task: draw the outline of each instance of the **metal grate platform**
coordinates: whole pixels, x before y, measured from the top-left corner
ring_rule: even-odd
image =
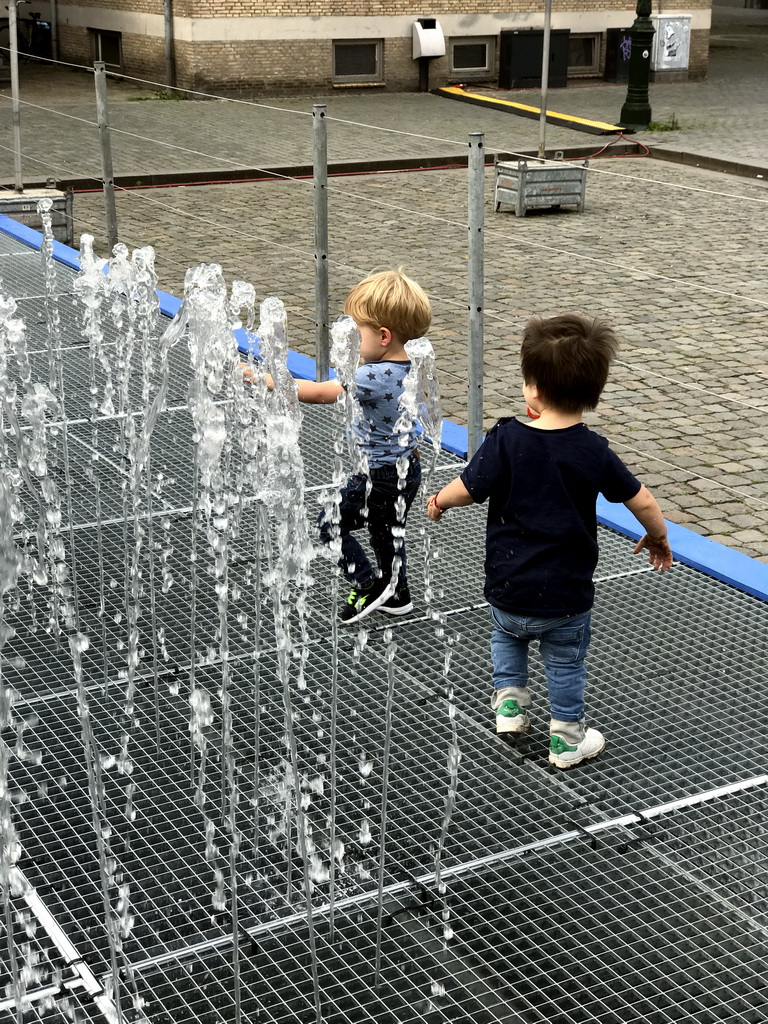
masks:
[[[483,509],[464,509],[433,528],[415,507],[409,527],[410,572],[418,607],[401,620],[372,616],[363,649],[357,632],[342,632],[334,655],[331,624],[334,572],[322,556],[313,561],[305,653],[306,689],[293,691],[297,766],[313,837],[327,846],[331,816],[345,852],[334,883],[318,877],[312,895],[322,1020],[332,1022],[519,1024],[560,1020],[623,1024],[768,1021],[765,819],[768,788],[762,761],[764,723],[768,717],[768,605],[679,564],[663,577],[647,572],[626,538],[602,527],[590,665],[589,716],[608,735],[608,749],[592,764],[565,774],[546,764],[546,707],[543,677],[533,658],[534,731],[517,746],[496,737],[489,708],[489,623],[482,596]],[[59,266],[74,535],[82,629],[92,642],[83,656],[83,689],[103,774],[102,831],[130,893],[135,923],[119,949],[119,1001],[124,1021],[139,1020],[134,998],[157,1024],[315,1021],[316,1011],[301,856],[282,828],[288,790],[278,643],[267,593],[255,609],[253,577],[261,571],[258,502],[246,498],[231,549],[229,621],[233,768],[237,791],[237,973],[232,910],[213,906],[214,871],[228,871],[230,810],[222,751],[218,609],[207,561],[198,563],[194,646],[190,638],[190,547],[195,528],[192,423],[186,408],[189,372],[187,347],[172,349],[168,404],[152,437],[151,465],[166,478],[149,515],[126,515],[127,473],[113,420],[98,424],[100,521],[93,472],[87,349],[72,299],[73,272]],[[115,995],[78,695],[66,638],[48,630],[42,591],[25,583],[10,601],[8,620],[18,632],[5,650],[4,681],[16,689],[18,714],[31,722],[22,738],[42,759],[10,761],[25,892],[11,900],[12,915],[43,907],[56,926],[38,921],[33,941],[20,924],[12,947],[22,961],[32,940],[39,972],[26,998],[23,1021],[100,1021],[110,1014],[84,990],[78,964],[100,980],[108,1003]],[[139,566],[144,584],[134,722],[125,714],[126,562],[137,530],[151,523],[156,549],[143,542]],[[301,435],[310,523],[330,482],[335,424],[329,409],[306,408]],[[0,276],[7,291],[33,296],[42,284],[40,257],[0,234]],[[191,673],[214,699],[215,719],[206,733],[205,805],[194,800],[200,753],[193,758],[189,725]],[[378,882],[387,690],[394,687],[382,907],[379,911]],[[47,375],[43,300],[24,298],[18,313],[35,326],[33,380]],[[461,754],[456,803],[438,863],[454,730]],[[7,941],[0,956],[7,990],[0,1021],[18,1022]],[[424,604],[425,537],[440,554],[428,563],[435,603]],[[126,729],[134,766],[130,777],[115,762]],[[151,579],[161,640],[147,628],[146,602]],[[446,454],[434,471],[440,481],[457,472],[459,462]],[[161,549],[175,580],[167,594],[160,587]],[[328,787],[331,728],[335,717],[335,789]],[[446,698],[446,678],[455,690],[453,709]]]

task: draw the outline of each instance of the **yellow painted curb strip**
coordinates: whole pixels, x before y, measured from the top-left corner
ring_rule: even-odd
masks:
[[[509,107],[511,112],[518,110],[527,114],[541,115],[541,108],[475,93],[453,86],[448,86],[436,90],[439,94],[459,98],[466,98],[476,102],[484,103],[494,107]],[[560,121],[569,122],[610,132],[621,132],[625,130],[619,126],[600,121],[586,119],[560,113],[546,109],[546,117]]]

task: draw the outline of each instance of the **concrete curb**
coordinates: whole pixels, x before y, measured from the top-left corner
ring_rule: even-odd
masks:
[[[666,149],[658,147],[651,150],[651,158],[666,162],[676,163],[740,177],[751,178],[764,178],[768,181],[768,167],[728,160],[722,158],[673,149]]]
[[[287,178],[311,178],[314,170],[309,163],[266,167],[208,168],[150,173],[132,173],[117,175],[114,180],[117,188],[130,189],[246,183]],[[638,148],[647,144],[634,142],[610,144],[610,156],[629,156],[636,154],[649,159],[690,166],[738,177],[768,180],[768,167],[673,149],[653,147],[648,154],[637,154]],[[430,156],[329,162],[328,171],[329,176],[349,176],[378,173],[454,169],[467,167],[467,154],[460,152]],[[65,191],[71,189],[77,192],[100,192],[101,188],[94,185],[94,177],[74,177],[57,180],[57,187]],[[604,148],[598,144],[571,146],[547,151],[547,159],[554,159],[555,152],[562,152],[568,159],[599,158],[595,156],[595,145]],[[494,156],[506,160],[513,160],[518,156],[536,159],[536,151],[522,151],[518,154],[501,151],[488,151],[486,163],[492,165]],[[45,187],[45,181],[27,183],[25,187],[31,189]],[[0,184],[11,188],[13,182],[7,181]]]

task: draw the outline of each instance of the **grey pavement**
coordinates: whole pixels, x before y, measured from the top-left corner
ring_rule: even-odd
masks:
[[[764,325],[768,295],[768,254],[763,243],[768,197],[765,180],[752,180],[649,159],[618,158],[592,161],[585,213],[546,211],[518,219],[510,212],[493,213],[491,171],[486,194],[486,422],[521,411],[518,347],[520,331],[528,315],[577,308],[610,319],[622,339],[622,351],[603,401],[590,420],[659,497],[667,517],[768,562],[768,364]],[[465,152],[468,131],[485,131],[489,149],[511,152],[536,149],[537,123],[427,95],[350,94],[268,100],[260,104],[152,99],[153,88],[119,81],[110,87],[111,122],[122,131],[114,139],[116,174],[302,164],[312,159],[311,103],[328,102],[330,159],[442,156],[447,164]],[[118,193],[121,238],[130,245],[155,245],[161,286],[179,294],[186,267],[201,261],[221,262],[228,277],[252,281],[260,295],[277,294],[287,302],[293,348],[313,353],[312,183],[295,180],[133,190]],[[439,360],[446,416],[466,423],[466,171],[447,169],[334,177],[329,192],[331,303],[335,312],[354,281],[375,268],[401,263],[428,288],[436,310],[432,334]],[[767,108],[763,98],[768,38],[768,12],[718,9],[709,81],[650,87],[655,121],[675,115],[680,131],[640,136],[648,144],[768,166]],[[100,174],[93,109],[88,75],[22,67],[25,173],[70,176]],[[613,121],[623,101],[624,87],[591,85],[552,92],[551,108]],[[93,233],[104,252],[103,199],[95,192],[75,196],[76,230]],[[603,145],[609,140],[549,127],[548,146]],[[0,177],[10,174],[9,115],[0,106]]]

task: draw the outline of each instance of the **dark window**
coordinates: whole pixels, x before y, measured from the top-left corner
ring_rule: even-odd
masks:
[[[122,67],[121,38],[121,33],[91,29],[93,61],[102,61],[109,66],[117,68]]]
[[[454,46],[453,53],[453,65],[455,70],[485,68],[487,65],[487,45],[484,43],[465,43]]]
[[[380,55],[381,45],[379,41],[346,41],[335,43],[333,48],[334,76],[335,80],[360,81],[377,81],[381,80],[380,65]]]
[[[472,74],[479,75],[492,72],[493,46],[492,40],[486,37],[474,38],[452,39],[450,46],[450,72],[456,74]]]
[[[569,40],[569,53],[568,64],[570,72],[585,73],[597,73],[599,68],[599,37],[595,35],[581,35],[571,33]]]

